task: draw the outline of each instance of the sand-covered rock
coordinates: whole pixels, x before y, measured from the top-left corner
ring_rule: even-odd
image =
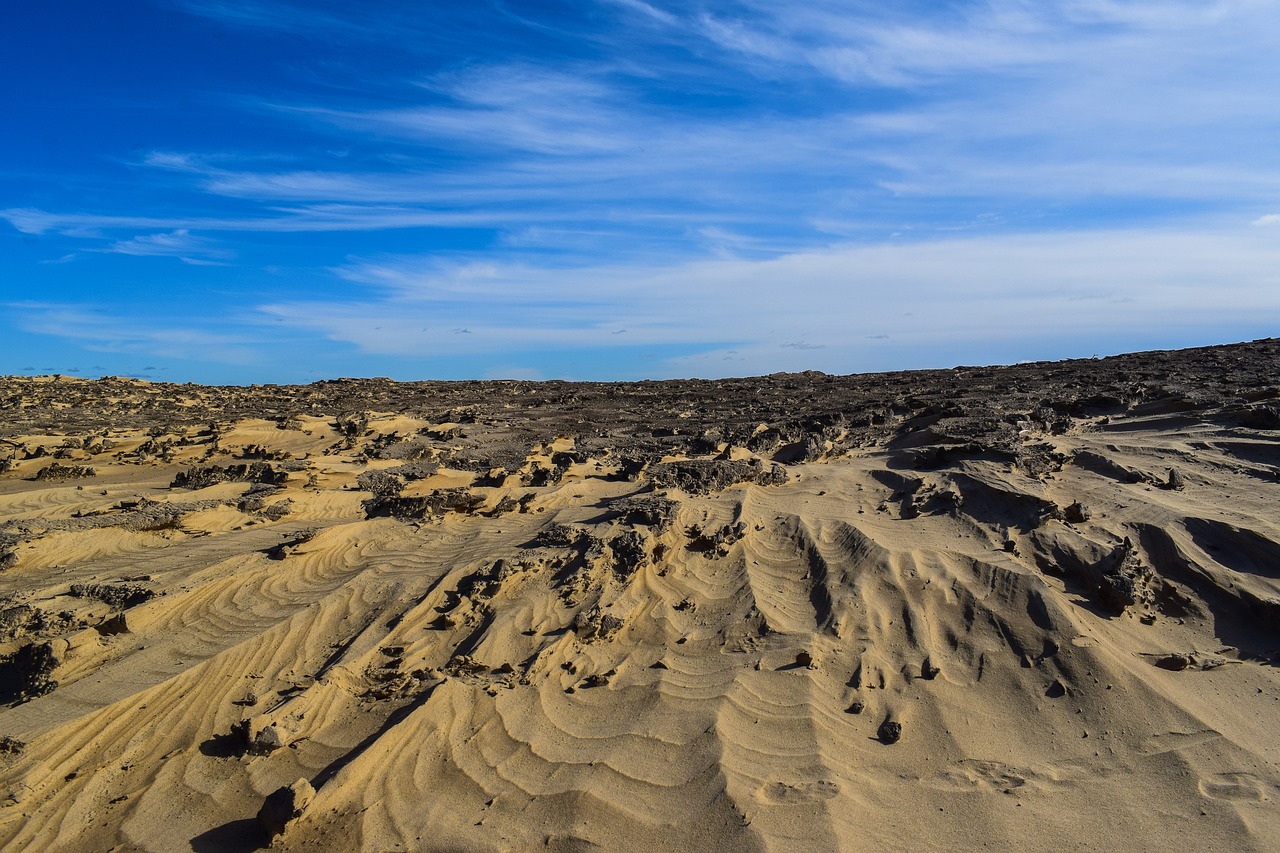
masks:
[[[266,798],[256,817],[259,824],[267,835],[273,838],[285,831],[289,822],[301,817],[315,796],[315,790],[306,779],[298,779],[293,784],[276,789]]]

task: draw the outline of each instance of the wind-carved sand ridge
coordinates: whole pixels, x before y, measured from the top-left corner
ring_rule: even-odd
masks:
[[[1280,381],[1280,341],[1072,362],[863,376],[783,375],[744,380],[596,385],[512,382],[430,383],[342,380],[301,387],[211,388],[58,378],[1,379],[0,565],[0,841],[7,850],[56,850],[592,850],[1272,849],[1280,833]]]

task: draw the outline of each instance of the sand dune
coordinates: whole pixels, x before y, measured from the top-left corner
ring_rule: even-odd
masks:
[[[296,388],[205,389],[116,381],[3,379],[8,469],[0,478],[0,690],[0,841],[10,850],[562,850],[1269,850],[1280,836],[1280,443],[1280,342],[1077,362],[856,377],[805,374],[730,381],[597,386],[525,383],[408,384],[353,380]],[[270,794],[301,779],[310,784],[287,794],[278,836],[257,818]]]

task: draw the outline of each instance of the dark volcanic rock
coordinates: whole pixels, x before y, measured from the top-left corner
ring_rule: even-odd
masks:
[[[405,483],[400,477],[388,471],[382,470],[367,470],[358,475],[356,482],[358,488],[371,492],[376,498],[382,498],[398,496],[404,487]]]
[[[53,463],[43,468],[35,474],[34,479],[38,481],[60,481],[93,477],[97,474],[94,468],[87,466],[72,465],[68,466],[57,463]]]
[[[743,538],[746,532],[746,524],[740,521],[734,524],[727,524],[711,532],[704,531],[699,525],[692,525],[686,531],[689,541],[686,547],[689,551],[702,552],[709,555],[723,556],[727,554],[730,547]]]
[[[185,515],[196,508],[191,504],[176,504],[153,502],[146,502],[132,512],[123,514],[118,522],[118,526],[138,532],[176,529]]]
[[[6,641],[25,636],[39,631],[45,628],[47,624],[47,615],[45,611],[39,608],[24,604],[19,604],[0,609],[0,641]]]
[[[7,532],[0,532],[0,570],[9,568],[17,563],[18,559],[16,549],[22,538],[19,534]]]
[[[720,491],[730,486],[745,482],[763,486],[780,484],[787,481],[786,470],[776,464],[767,467],[758,459],[745,460],[689,460],[655,464],[649,467],[648,473],[654,482],[662,486],[678,488],[692,495],[704,495]]]
[[[266,509],[268,499],[280,491],[280,487],[262,483],[253,483],[245,492],[236,503],[236,507],[240,512],[249,513],[260,512]]]
[[[50,677],[60,662],[52,644],[46,642],[25,644],[15,652],[0,659],[0,704],[27,700],[47,694],[57,688],[58,682]]]
[[[485,503],[485,497],[461,488],[436,491],[424,496],[393,496],[377,497],[361,502],[367,518],[390,517],[406,520],[416,520],[438,518],[449,512],[474,513]]]
[[[628,576],[648,562],[647,544],[645,538],[639,531],[629,530],[608,540],[608,544],[614,558],[613,565],[615,573],[622,577]]]
[[[1103,575],[1101,581],[1098,592],[1099,601],[1106,607],[1116,612],[1122,612],[1138,602],[1138,587],[1136,578],[1121,571],[1114,571]]]
[[[1280,429],[1274,382],[1280,339],[1266,339],[1242,344],[1071,361],[843,376],[810,372],[738,379],[579,384],[512,381],[423,382],[399,383],[384,379],[330,379],[309,385],[211,388],[105,377],[91,382],[54,382],[13,377],[0,386],[0,435],[91,432],[110,422],[114,428],[163,426],[160,436],[181,427],[262,417],[266,411],[283,424],[301,416],[327,415],[351,447],[367,437],[370,412],[392,410],[434,421],[503,426],[501,442],[456,431],[448,435],[451,468],[472,459],[480,472],[499,466],[516,471],[529,447],[557,434],[578,435],[583,446],[599,431],[626,458],[642,464],[666,453],[690,452],[709,435],[767,454],[810,437],[842,447],[894,444],[962,453],[1011,454],[1023,427],[1055,435],[1072,419],[1120,415],[1140,407],[1186,412],[1191,405],[1204,417],[1254,429]],[[386,446],[421,445],[421,438],[409,437]],[[187,401],[175,410],[175,396]],[[584,421],[600,425],[585,431]]]
[[[70,586],[70,594],[77,597],[97,599],[118,609],[127,609],[148,601],[156,595],[153,591],[137,583],[120,583],[116,584],[100,583],[75,583]]]
[[[1272,431],[1280,430],[1280,407],[1273,405],[1263,405],[1255,407],[1247,408],[1237,413],[1237,422],[1241,425],[1249,428]]]
[[[668,499],[652,495],[638,495],[614,501],[610,506],[610,510],[618,513],[624,523],[634,525],[638,524],[647,526],[658,532],[662,531],[669,525],[675,514],[677,507],[676,503]]]
[[[262,462],[253,463],[222,466],[216,465],[192,468],[176,475],[171,485],[174,488],[199,489],[224,482],[250,482],[281,485],[288,479],[287,471],[279,471],[269,464]]]

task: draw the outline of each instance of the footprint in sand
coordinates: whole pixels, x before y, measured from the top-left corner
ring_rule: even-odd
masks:
[[[1262,801],[1266,799],[1264,784],[1255,776],[1248,773],[1223,773],[1201,778],[1198,784],[1200,793],[1208,799],[1226,801]]]
[[[1169,752],[1189,749],[1218,740],[1222,737],[1218,732],[1208,729],[1196,732],[1170,732],[1149,737],[1142,746],[1142,754],[1147,755],[1154,755]]]
[[[781,804],[795,804],[827,800],[836,797],[840,790],[838,784],[825,780],[796,783],[773,782],[762,786],[758,793],[759,797],[767,802]]]
[[[1015,767],[998,762],[974,760],[964,760],[953,765],[934,780],[928,780],[927,784],[944,790],[975,791],[996,791],[1007,792],[1024,787],[1031,781],[1036,780],[1040,777],[1032,770]]]

